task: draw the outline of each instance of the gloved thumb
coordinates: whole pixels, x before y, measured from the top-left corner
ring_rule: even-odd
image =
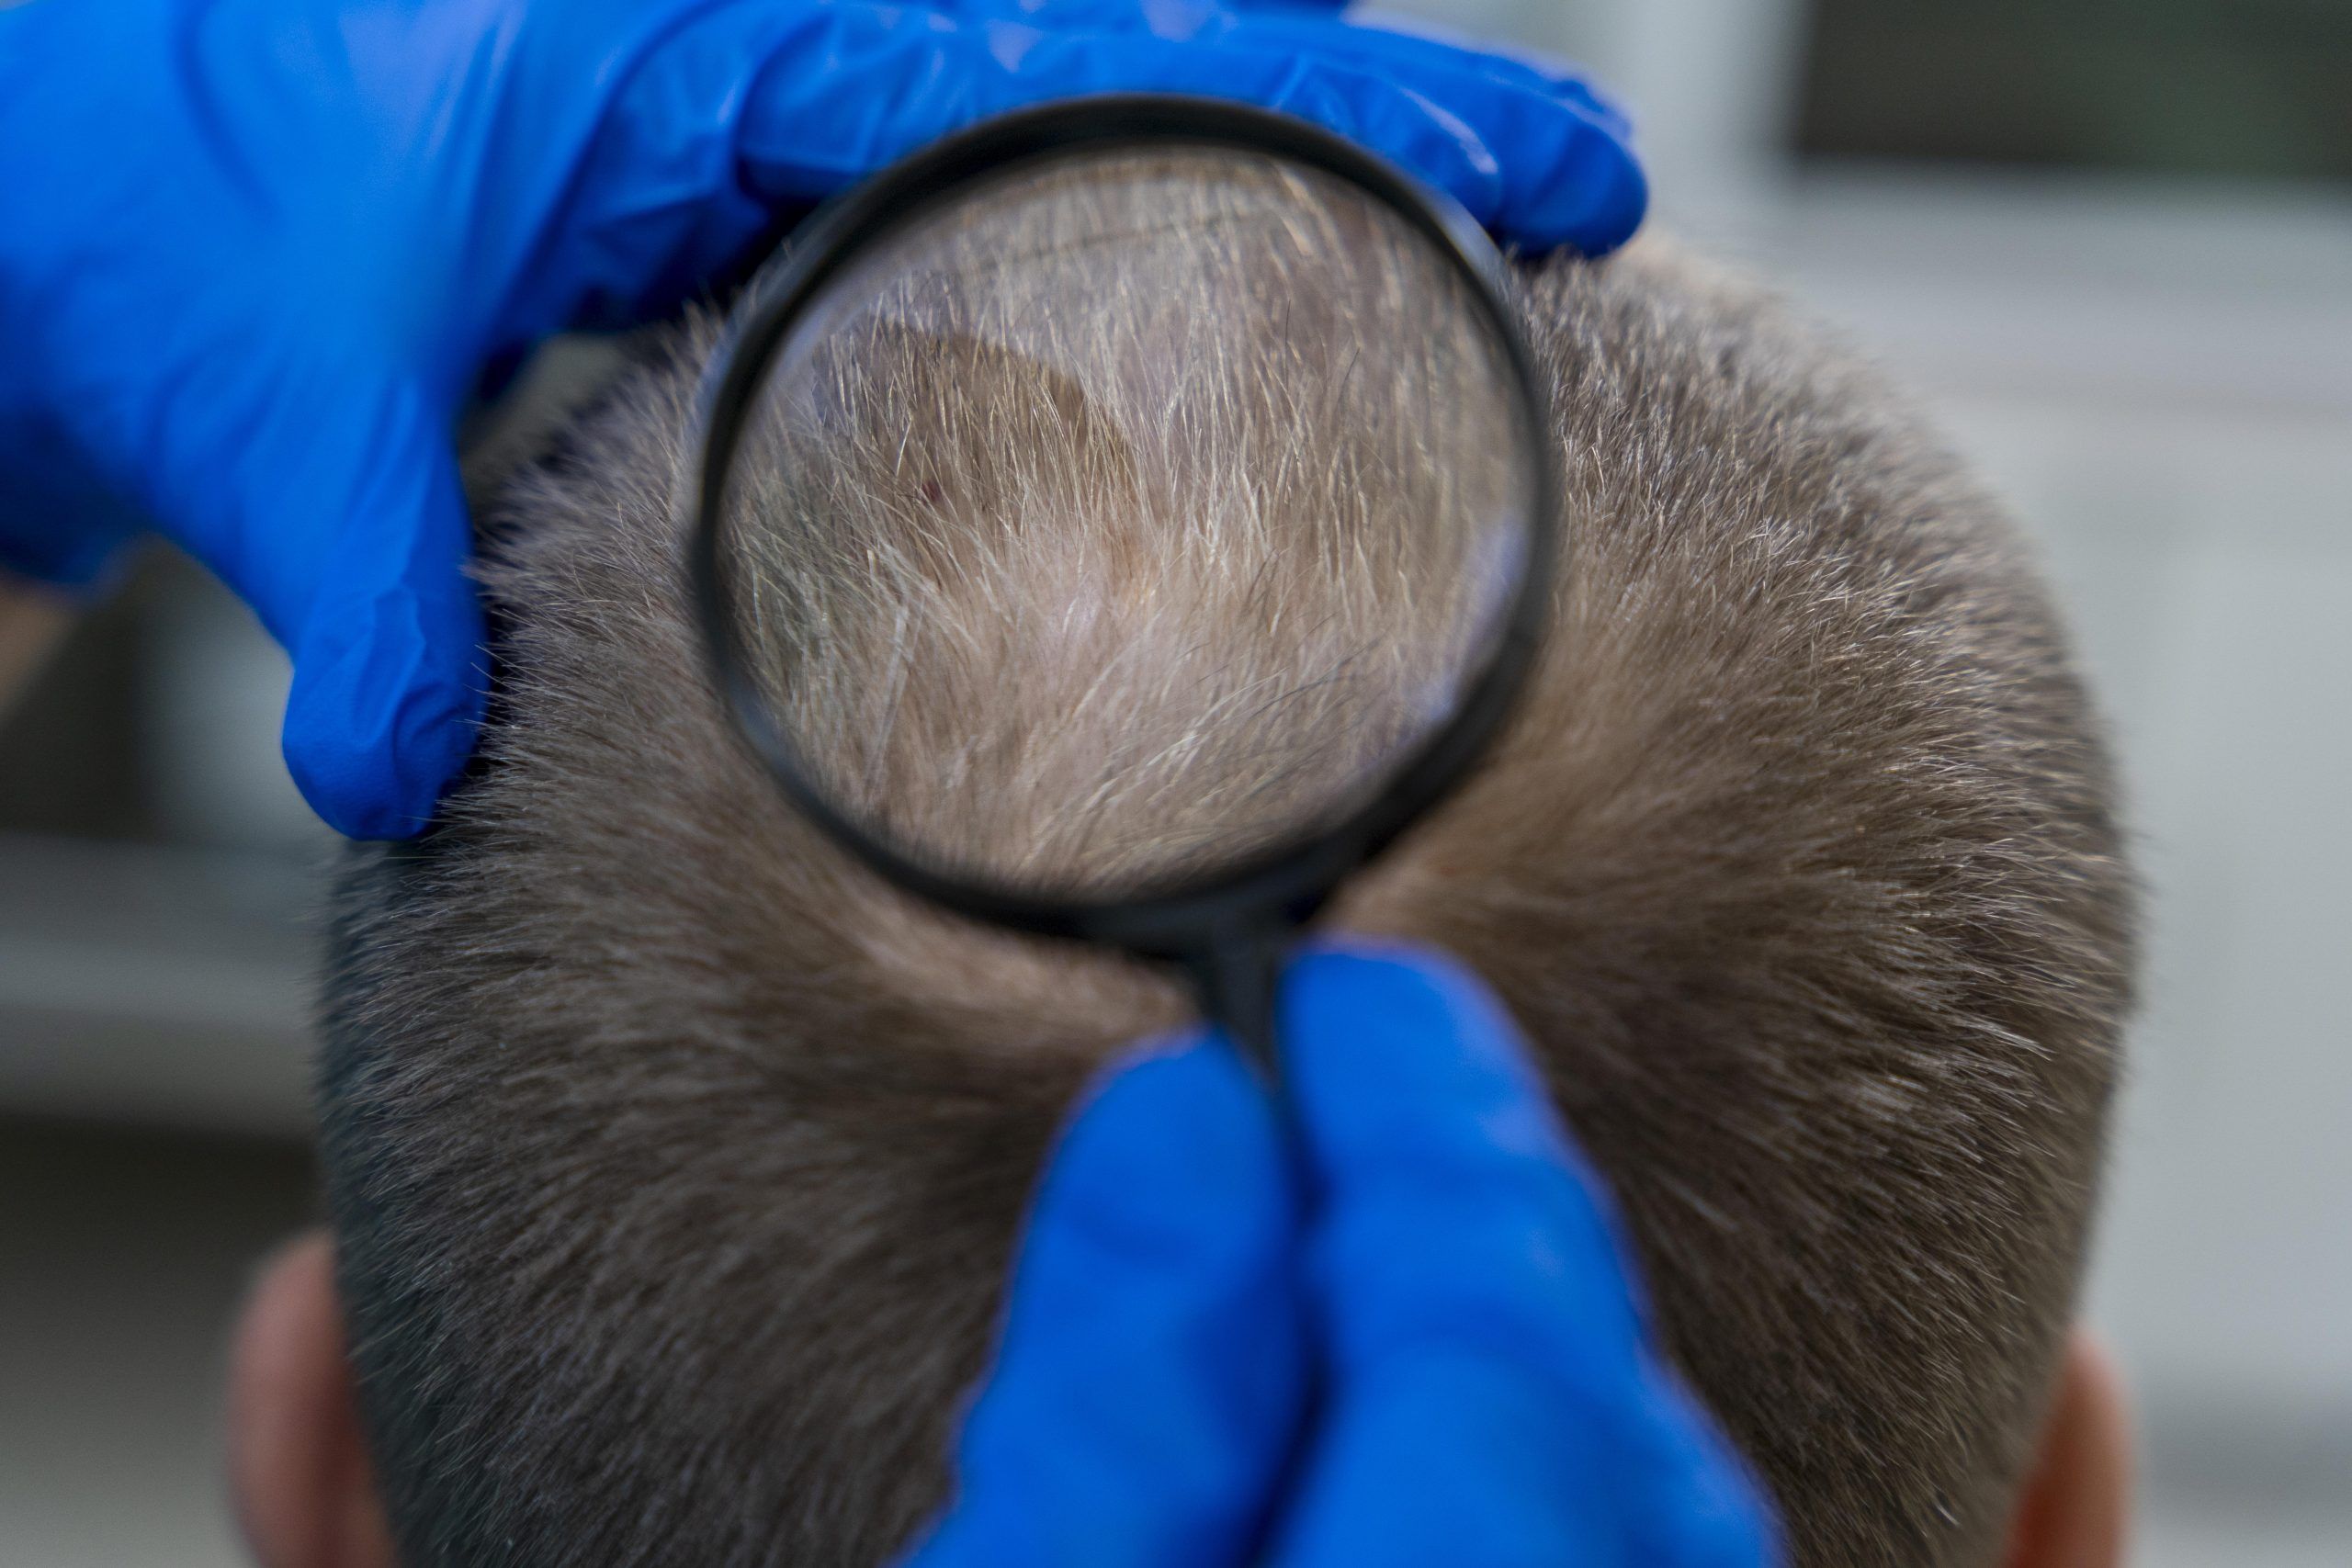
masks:
[[[334,492],[304,499],[321,510],[314,525],[328,535],[301,621],[287,630],[295,671],[282,734],[286,763],[305,797],[327,824],[353,839],[407,838],[421,830],[471,750],[487,689],[482,615],[466,568],[472,539],[447,423],[424,397],[393,388],[366,423],[371,439],[335,476]]]

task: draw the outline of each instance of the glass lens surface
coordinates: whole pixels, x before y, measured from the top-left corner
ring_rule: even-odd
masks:
[[[1452,716],[1489,655],[1531,561],[1533,443],[1509,354],[1456,263],[1401,216],[1344,180],[1257,154],[1207,147],[1075,152],[1003,172],[911,213],[834,275],[772,355],[728,475],[718,526],[718,584],[758,700],[808,784],[850,822],[931,870],[1033,897],[1097,903],[1188,883],[1332,825],[1362,807]]]

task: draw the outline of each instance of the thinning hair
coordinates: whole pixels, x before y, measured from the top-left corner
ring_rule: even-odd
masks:
[[[731,486],[723,558],[767,705],[840,805],[913,849],[947,850],[1023,886],[1102,893],[1265,845],[1355,799],[1451,711],[1463,674],[1492,646],[1530,541],[1510,365],[1461,268],[1371,197],[1327,175],[1201,151],[1110,153],[997,181],[853,270],[855,296],[811,309],[822,331],[787,341]]]
[[[1759,294],[1648,241],[1609,259],[1526,265],[1517,297],[1554,395],[1555,452],[1575,551],[1536,682],[1506,737],[1467,786],[1346,893],[1335,921],[1449,948],[1497,986],[1532,1041],[1561,1108],[1623,1206],[1668,1350],[1771,1487],[1801,1564],[1985,1564],[1997,1553],[2077,1282],[2132,964],[2131,904],[2104,754],[2053,615],[2007,522],[1880,383]],[[336,913],[321,1089],[324,1158],[364,1417],[403,1558],[413,1568],[484,1563],[880,1563],[943,1498],[952,1420],[983,1360],[1023,1204],[1070,1096],[1106,1055],[1184,1012],[1167,977],[1109,957],[978,930],[894,894],[798,819],[720,716],[687,607],[675,511],[695,381],[716,333],[683,327],[492,501],[485,569],[500,663],[478,768],[423,841],[353,851]],[[1028,361],[875,331],[838,384],[850,423],[910,430],[830,472],[783,574],[851,637],[875,604],[963,610],[957,655],[907,661],[895,713],[986,714],[1000,761],[1049,752],[1115,773],[1087,843],[1151,828],[1183,750],[1078,724],[1035,638],[983,636],[992,615],[1091,614],[1118,600],[1100,572],[1012,570],[1080,536],[1183,592],[1177,624],[1234,649],[1284,694],[1312,692],[1351,639],[1280,641],[1265,593],[1216,592],[1203,563],[1298,522],[1254,455],[1182,548],[1138,492],[1119,406]],[[865,679],[824,698],[849,735],[890,730],[859,773],[964,833],[1029,830],[944,778],[956,725],[876,724]],[[1397,694],[1382,684],[1252,736],[1253,766],[1275,782]],[[1104,714],[1150,713],[1149,671],[1077,659]],[[921,533],[876,595],[860,565],[900,527]],[[1375,465],[1339,466],[1358,505],[1386,506]],[[1207,321],[1224,300],[1169,279],[1169,300]]]

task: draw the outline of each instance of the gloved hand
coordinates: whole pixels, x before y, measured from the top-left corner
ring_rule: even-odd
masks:
[[[1193,1039],[1110,1077],[1068,1131],[1041,1186],[1017,1266],[999,1360],[963,1427],[954,1504],[903,1568],[1759,1568],[1778,1556],[1768,1509],[1722,1437],[1657,1354],[1600,1186],[1566,1139],[1506,1018],[1471,976],[1429,958],[1320,952],[1291,969],[1280,1002],[1290,1131],[1226,1044]]]
[[[156,525],[221,575],[294,656],[285,754],[312,807],[346,834],[398,838],[419,830],[469,750],[485,685],[481,614],[462,570],[471,544],[451,447],[451,424],[483,373],[566,324],[620,325],[665,310],[758,238],[777,209],[820,197],[968,120],[1038,100],[1114,89],[1185,92],[1260,102],[1347,132],[1456,195],[1481,219],[1531,247],[1611,248],[1639,220],[1644,189],[1618,118],[1573,77],[1295,9],[1242,15],[1182,0],[939,0],[926,7],[834,0],[20,0],[0,6],[0,562],[61,582],[88,581],[133,530]]]

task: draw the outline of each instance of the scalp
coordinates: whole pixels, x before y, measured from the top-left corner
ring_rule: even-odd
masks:
[[[1669,1349],[1780,1496],[1801,1563],[1981,1563],[1993,1555],[2077,1276],[2131,964],[2130,903],[2103,752],[2057,626],[2012,528],[1879,382],[1769,299],[1656,243],[1598,265],[1566,260],[1524,270],[1520,300],[1550,380],[1573,554],[1534,692],[1477,778],[1349,893],[1337,920],[1445,946],[1493,980],[1536,1046],[1566,1117],[1620,1196]],[[879,1562],[936,1501],[957,1393],[978,1372],[1021,1204],[1066,1100],[1107,1052],[1183,1014],[1165,979],[1109,960],[977,931],[894,896],[809,832],[724,728],[685,609],[675,495],[693,379],[713,335],[683,330],[495,500],[485,574],[501,661],[479,770],[421,845],[355,852],[339,907],[322,1091],[326,1164],[370,1432],[412,1567],[477,1562]]]

